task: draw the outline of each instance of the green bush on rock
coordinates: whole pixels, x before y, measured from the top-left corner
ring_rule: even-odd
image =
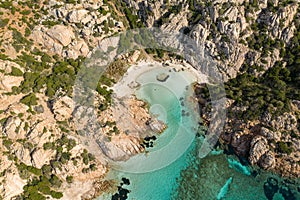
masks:
[[[20,101],[22,103],[30,107],[30,106],[37,105],[37,98],[34,93],[31,93],[23,97]]]
[[[23,73],[20,69],[13,66],[12,69],[11,73],[10,74],[10,75],[15,76],[22,76],[23,74]]]

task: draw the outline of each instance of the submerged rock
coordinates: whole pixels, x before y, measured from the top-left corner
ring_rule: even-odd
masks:
[[[276,194],[279,189],[278,182],[276,179],[272,178],[268,178],[266,182],[265,181],[263,188],[264,186],[264,190],[265,196],[266,196],[268,200],[272,200],[274,195]]]
[[[165,73],[162,73],[158,75],[157,74],[156,79],[161,82],[165,82],[170,76],[169,75]]]
[[[122,181],[125,185],[130,185],[130,180],[126,178],[125,179],[123,176]]]

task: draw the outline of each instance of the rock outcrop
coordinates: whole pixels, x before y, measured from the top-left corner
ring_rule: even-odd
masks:
[[[69,27],[62,25],[56,25],[50,28],[50,29],[46,31],[46,34],[55,41],[56,41],[62,45],[62,46],[66,46],[70,44],[73,38],[74,39],[75,39],[75,35],[72,29]]]
[[[261,136],[256,136],[258,137],[254,137],[251,142],[251,146],[249,160],[251,164],[256,164],[260,159],[268,150],[269,149],[267,139]]]
[[[73,99],[67,96],[63,96],[55,100],[54,101],[52,104],[52,110],[54,114],[54,118],[59,121],[63,121],[68,120],[71,118],[74,108],[74,103]]]

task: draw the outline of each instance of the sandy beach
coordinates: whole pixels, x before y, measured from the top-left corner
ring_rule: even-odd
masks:
[[[133,94],[136,89],[140,86],[140,83],[136,81],[140,76],[144,74],[153,70],[163,69],[162,68],[175,71],[182,71],[182,68],[183,69],[190,74],[188,75],[196,82],[200,83],[207,82],[207,76],[203,74],[200,73],[190,65],[189,64],[185,62],[182,64],[178,63],[174,63],[168,62],[162,63],[154,61],[148,62],[150,61],[142,61],[137,64],[130,67],[129,68],[121,80],[114,85],[112,89],[113,89],[117,97],[122,97]]]

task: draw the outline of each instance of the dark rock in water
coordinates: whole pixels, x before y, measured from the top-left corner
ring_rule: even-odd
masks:
[[[155,146],[154,145],[153,141],[157,139],[156,136],[147,136],[144,138],[143,145],[147,147],[147,148],[151,147]]]
[[[298,185],[297,190],[300,194],[300,186],[299,187]]]
[[[123,184],[129,185],[130,183],[129,179],[123,177],[122,179],[123,183],[119,184],[122,186],[118,186],[118,193],[115,193],[112,197],[111,199],[114,200],[126,200],[128,197],[128,193],[130,193],[130,191],[124,188],[122,188]]]
[[[264,186],[264,190],[265,196],[266,196],[268,200],[272,200],[274,195],[275,195],[275,192],[276,194],[279,188],[278,183],[279,182],[275,179],[273,178],[269,178],[268,178],[266,183],[265,181],[263,188]]]
[[[254,171],[250,174],[254,177],[256,177],[259,173],[256,171]]]
[[[283,182],[283,183],[288,184],[296,184],[295,180],[289,179],[285,179]]]
[[[279,191],[281,193],[285,200],[296,200],[296,197],[295,196],[289,187],[284,185],[283,187],[282,185]]]
[[[112,200],[119,200],[119,194],[117,193],[112,196]]]
[[[161,82],[165,82],[169,77],[169,75],[164,73],[162,73],[158,75],[157,74],[156,79]]]
[[[278,180],[274,178],[270,177],[267,179],[267,182],[271,184],[272,185],[278,185]]]
[[[130,183],[129,179],[123,177],[122,180],[124,184],[129,185],[130,185]]]
[[[156,136],[152,136],[151,138],[152,140],[156,140],[157,139]]]
[[[203,106],[204,105],[207,103],[206,99],[201,97],[198,97],[198,103]]]
[[[125,198],[125,196],[127,200],[127,195],[129,192],[129,190],[122,188],[119,190],[119,194],[120,196]]]

